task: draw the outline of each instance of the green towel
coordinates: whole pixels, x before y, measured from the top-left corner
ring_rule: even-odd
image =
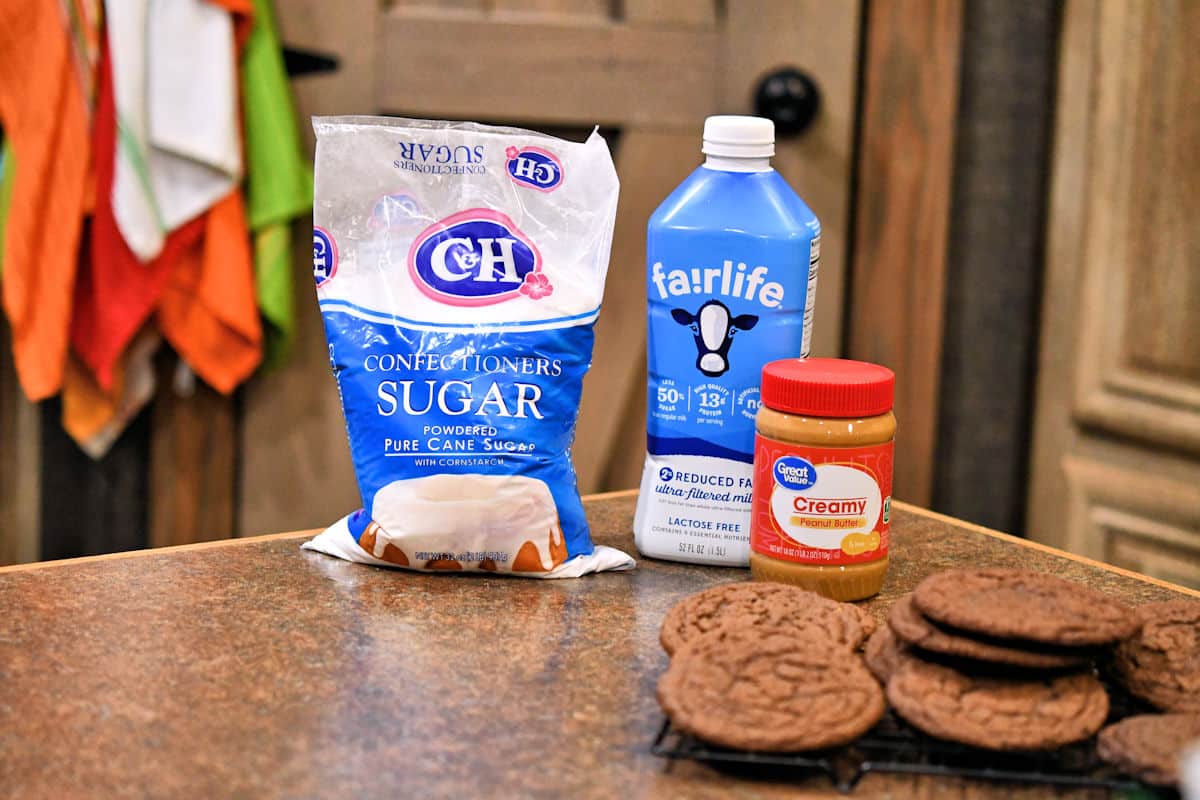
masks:
[[[15,165],[11,148],[7,142],[2,142],[0,146],[0,277],[2,277],[5,246],[4,244],[7,219],[11,202],[12,188],[14,179]]]
[[[254,0],[255,23],[243,54],[242,85],[245,111],[246,181],[247,214],[254,241],[254,256],[258,304],[266,325],[264,365],[277,366],[286,357],[294,331],[293,286],[290,220],[310,210],[313,194],[311,166],[303,154],[291,94],[270,0]]]

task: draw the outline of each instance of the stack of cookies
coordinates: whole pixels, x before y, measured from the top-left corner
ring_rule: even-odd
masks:
[[[673,660],[658,684],[658,700],[677,728],[711,743],[737,749],[784,752],[824,749],[850,743],[877,723],[888,706],[916,728],[932,736],[990,750],[1027,751],[1052,749],[1093,738],[1109,718],[1109,697],[1095,669],[1100,664],[1133,695],[1168,713],[1132,716],[1102,730],[1096,747],[1101,758],[1149,783],[1174,784],[1177,755],[1189,741],[1200,737],[1200,601],[1147,604],[1135,611],[1091,588],[1037,572],[1011,569],[960,569],[934,574],[892,605],[887,625],[879,628],[861,608],[778,583],[742,583],[720,586],[684,599],[666,615],[659,638]]]
[[[888,701],[900,716],[930,735],[989,749],[1044,750],[1087,739],[1100,731],[1096,749],[1102,759],[1147,782],[1169,786],[1177,781],[1175,762],[1185,745],[1200,736],[1200,641],[1200,603],[1192,601],[1147,604],[1134,611],[1093,589],[1047,575],[1019,569],[951,570],[928,577],[911,594],[894,602],[887,624],[868,640],[865,656],[870,670],[885,684]],[[1095,674],[1097,662],[1133,695],[1171,713],[1132,716],[1100,730],[1109,716],[1109,696]]]
[[[1179,600],[1146,604],[1137,608],[1138,631],[1115,648],[1108,666],[1109,674],[1132,694],[1165,713],[1132,716],[1104,729],[1098,739],[1098,752],[1102,758],[1148,783],[1173,786],[1178,780],[1178,757],[1187,745],[1200,739],[1200,602]]]
[[[668,611],[659,639],[673,660],[658,684],[658,701],[678,729],[717,745],[739,749],[781,752],[821,749],[849,743],[870,729],[885,713],[883,690],[866,668],[858,649],[876,625],[861,609],[792,586],[759,582],[722,585],[687,598]]]
[[[927,578],[910,594],[893,604],[888,623],[867,643],[866,660],[873,673],[886,684],[888,700],[900,716],[919,729],[936,737],[994,750],[1046,750],[1087,739],[1102,727],[1110,711],[1107,693],[1095,675],[1091,664],[1107,647],[1135,633],[1137,622],[1131,609],[1088,587],[1036,572],[1007,569],[950,570]]]
[[[1200,602],[1184,600],[1144,604],[1138,608],[1136,614],[1138,629],[1136,634],[1122,642],[1115,650],[1111,663],[1111,674],[1134,695],[1163,711],[1200,713]]]

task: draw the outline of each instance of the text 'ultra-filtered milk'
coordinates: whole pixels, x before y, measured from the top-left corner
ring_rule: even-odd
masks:
[[[634,566],[627,554],[592,545],[569,454],[608,264],[619,183],[606,144],[596,132],[582,145],[514,128],[387,118],[315,118],[314,276],[333,370],[340,394],[363,507],[334,524],[304,547],[351,560],[421,570],[486,571],[536,577],[563,577]]]
[[[706,161],[669,196],[651,217],[648,232],[647,292],[649,308],[647,453],[634,529],[638,550],[649,557],[744,566],[748,563],[752,465],[761,368],[767,361],[808,355],[819,254],[819,220],[768,163],[775,150],[773,122],[753,117],[710,117],[703,130]]]

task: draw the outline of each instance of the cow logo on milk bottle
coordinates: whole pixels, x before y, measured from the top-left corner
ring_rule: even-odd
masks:
[[[819,254],[819,222],[813,213],[769,164],[774,151],[774,124],[768,119],[742,116],[718,116],[707,118],[702,139],[706,161],[658,207],[649,222],[647,287],[649,308],[647,453],[634,527],[637,548],[645,556],[704,563],[746,566],[748,562],[752,463],[761,367],[771,360],[808,355]]]

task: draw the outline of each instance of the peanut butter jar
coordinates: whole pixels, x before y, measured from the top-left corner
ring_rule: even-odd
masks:
[[[772,361],[762,369],[761,406],[757,412],[750,539],[750,568],[754,579],[798,585],[839,601],[868,598],[880,590],[887,571],[894,439],[897,424],[892,411],[895,375],[891,370],[878,364],[842,359],[810,358]]]

